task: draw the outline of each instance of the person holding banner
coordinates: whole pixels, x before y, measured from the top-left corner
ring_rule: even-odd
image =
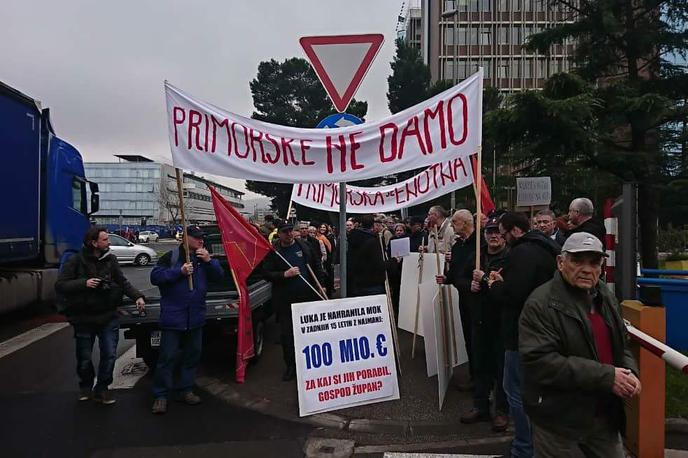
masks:
[[[430,234],[427,248],[427,252],[432,253],[438,252],[442,254],[449,254],[455,241],[455,233],[448,217],[449,212],[441,206],[437,205],[430,208],[427,215],[427,224]],[[431,230],[435,226],[437,229],[437,241]],[[450,262],[450,257],[447,261]]]
[[[279,224],[277,238],[273,244],[275,251],[268,254],[263,263],[263,277],[272,283],[272,300],[280,324],[281,342],[283,349],[283,357],[286,367],[282,377],[282,381],[292,381],[296,376],[292,315],[292,303],[308,302],[320,299],[312,285],[308,283],[308,279],[317,285],[321,284],[325,277],[319,255],[315,254],[308,243],[302,239],[295,239],[293,233],[294,229],[291,223],[284,221]]]
[[[586,457],[624,458],[625,454],[620,435],[624,433],[626,420],[624,409],[625,401],[638,395],[641,389],[636,362],[629,347],[625,327],[616,298],[600,279],[603,261],[607,255],[600,240],[590,233],[582,232],[572,234],[563,245],[561,255],[557,257],[557,272],[553,279],[534,291],[528,298],[521,314],[519,330],[519,347],[523,363],[523,399],[526,410],[533,424],[533,435],[536,457],[577,457],[579,449]]]
[[[471,308],[471,334],[473,355],[470,355],[474,370],[473,408],[461,416],[461,422],[469,424],[490,419],[490,393],[494,389],[495,414],[492,418],[492,429],[496,432],[504,432],[508,425],[508,405],[502,384],[504,361],[504,347],[500,333],[500,315],[498,305],[490,293],[487,276],[479,281],[472,280],[475,263],[475,249],[468,252],[470,260],[466,262],[454,281],[463,301],[468,303]],[[481,258],[481,269],[486,272],[499,272],[503,269],[508,251],[505,240],[500,236],[497,217],[486,221],[484,237],[486,243]]]

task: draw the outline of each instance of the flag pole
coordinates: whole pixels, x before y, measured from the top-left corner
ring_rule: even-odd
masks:
[[[308,270],[319,289],[321,293],[322,297],[323,295],[326,300],[330,300],[329,299],[325,291],[314,272],[309,264],[306,264]]]
[[[177,185],[177,189],[179,198],[179,204],[183,234],[184,243],[185,251],[185,262],[190,264],[190,256],[188,239],[187,228],[184,205],[183,189],[182,182],[181,171],[179,168],[175,168]],[[188,275],[188,280],[189,290],[193,292],[193,280],[192,275]]]
[[[384,245],[382,234],[378,234],[378,238],[380,245],[382,257],[385,264],[385,292],[388,311],[391,326],[393,342],[394,343],[397,362],[397,368],[400,376],[402,375],[401,362],[401,355],[396,322],[391,295],[391,289],[387,272],[386,263],[388,259]]]
[[[480,271],[481,261],[481,221],[482,217],[481,213],[482,209],[481,207],[482,191],[482,146],[480,144],[477,151],[477,169],[475,175],[475,179],[476,185],[474,189],[476,194],[476,203],[477,213],[475,229],[477,238],[475,252],[475,269]]]
[[[446,336],[445,313],[445,306],[443,285],[438,284],[438,288],[440,309],[440,318],[441,336],[444,353],[444,362],[446,368],[450,366],[449,360],[446,358],[450,357],[449,352],[448,344]],[[436,261],[437,275],[441,275],[440,262],[440,254],[438,244],[439,239],[438,237],[437,226],[434,226],[433,230],[435,237],[435,247]]]
[[[423,262],[423,250],[421,250],[419,254],[418,269],[418,275],[416,304],[413,337],[411,358],[414,359],[415,357],[415,350],[418,331],[419,322],[420,304],[420,291],[419,286],[422,280],[424,260]],[[425,246],[425,238],[423,236],[421,246]]]

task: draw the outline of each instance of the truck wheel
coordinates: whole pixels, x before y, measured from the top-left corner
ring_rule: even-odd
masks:
[[[151,260],[150,256],[146,254],[140,254],[135,258],[134,263],[137,265],[141,266],[145,266],[149,264]]]
[[[137,348],[137,352],[142,358],[148,367],[151,374],[155,371],[159,354],[159,349],[151,347],[149,333],[145,332],[137,336],[136,341]]]
[[[250,364],[256,364],[260,359],[263,353],[264,346],[265,332],[265,325],[264,320],[259,320],[254,323],[253,335],[254,337],[254,355],[250,361]]]

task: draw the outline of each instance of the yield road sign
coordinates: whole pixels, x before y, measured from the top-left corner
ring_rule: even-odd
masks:
[[[299,41],[313,68],[331,99],[337,111],[344,112],[348,106],[379,50],[385,38],[382,34],[362,34],[356,35],[318,36],[302,37]]]

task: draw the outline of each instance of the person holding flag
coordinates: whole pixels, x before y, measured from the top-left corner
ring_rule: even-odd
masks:
[[[160,353],[154,377],[153,388],[154,401],[152,409],[153,414],[164,414],[167,410],[167,400],[169,393],[174,387],[181,401],[193,406],[202,401],[192,390],[197,369],[202,351],[202,330],[205,323],[206,301],[208,278],[220,281],[223,276],[222,268],[216,259],[212,259],[210,254],[204,247],[204,233],[200,227],[194,225],[187,227],[185,243],[163,255],[151,272],[151,283],[159,287],[161,295],[160,325],[161,331]],[[173,377],[177,355],[182,352],[178,383],[173,383]],[[189,262],[185,260],[187,247],[190,253]],[[189,277],[193,278],[193,288],[189,287]]]
[[[273,304],[276,309],[281,331],[281,341],[283,348],[283,356],[286,367],[282,381],[292,381],[296,376],[295,356],[291,308],[293,303],[314,301],[323,298],[322,292],[318,293],[306,278],[310,278],[319,287],[325,276],[320,257],[314,253],[308,243],[301,239],[295,239],[293,233],[294,229],[292,224],[285,221],[278,226],[278,238],[273,244],[274,251],[265,260],[263,264],[263,274],[266,280],[272,282],[273,286],[272,292]]]

